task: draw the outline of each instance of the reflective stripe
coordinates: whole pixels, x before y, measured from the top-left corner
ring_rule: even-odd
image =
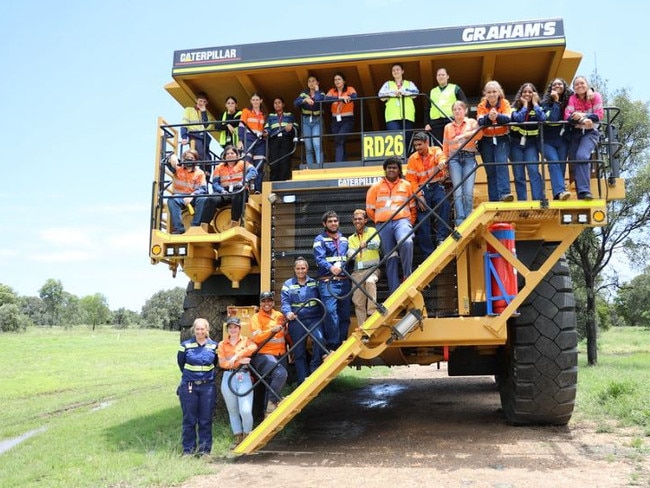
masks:
[[[439,85],[430,91],[430,97],[433,102],[430,109],[430,119],[433,120],[443,118],[452,117],[452,110],[453,104],[457,101],[456,94],[456,84],[448,83],[442,91]],[[442,113],[438,108],[439,106],[442,110]]]
[[[213,370],[215,368],[214,364],[208,365],[195,365],[185,364],[184,369],[195,372],[205,372]]]
[[[511,132],[516,132],[524,136],[535,136],[539,135],[539,129],[527,130],[520,128],[522,127],[515,126],[511,126]]]

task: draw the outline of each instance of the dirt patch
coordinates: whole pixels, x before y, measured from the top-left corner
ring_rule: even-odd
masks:
[[[315,401],[292,421],[290,435],[280,435],[256,454],[227,461],[214,461],[216,474],[196,477],[183,484],[184,488],[204,488],[218,486],[241,486],[297,488],[405,486],[412,487],[449,487],[540,488],[561,486],[599,488],[650,485],[650,465],[648,458],[630,446],[631,437],[620,434],[599,434],[591,427],[572,422],[566,427],[512,427],[507,425],[500,410],[500,400],[492,377],[448,378],[444,369],[417,367],[395,368],[387,376],[374,378],[366,387],[350,392],[330,393],[325,401]]]

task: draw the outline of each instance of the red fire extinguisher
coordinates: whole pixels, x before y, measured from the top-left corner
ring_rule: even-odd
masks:
[[[518,292],[517,273],[513,265],[506,260],[488,243],[487,248],[490,272],[489,280],[491,292],[488,297],[488,313],[499,314],[505,309]],[[504,246],[516,256],[515,241],[515,233],[514,226],[509,223],[500,222],[490,225],[489,230]]]

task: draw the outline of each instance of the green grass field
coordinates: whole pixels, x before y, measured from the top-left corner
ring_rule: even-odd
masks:
[[[0,414],[0,442],[39,429],[36,434],[0,455],[0,487],[73,487],[173,485],[198,474],[214,472],[215,465],[191,458],[179,463],[181,414],[175,390],[180,376],[175,360],[178,341],[178,333],[153,330],[128,330],[98,329],[93,332],[83,326],[72,330],[32,328],[25,334],[0,334],[1,405]],[[598,368],[585,367],[582,347],[576,419],[596,422],[600,430],[607,431],[623,427],[638,428],[640,447],[650,432],[650,390],[646,386],[650,379],[650,332],[639,329],[616,329],[601,335]],[[214,425],[215,441],[213,453],[218,456],[227,454],[232,435],[225,419],[220,418]],[[332,386],[339,389],[359,387],[363,382],[358,373],[350,370]],[[361,376],[369,376],[368,369]]]

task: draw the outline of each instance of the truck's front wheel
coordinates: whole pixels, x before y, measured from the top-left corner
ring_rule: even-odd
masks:
[[[574,295],[567,262],[563,256],[554,266],[520,308],[520,315],[508,322],[508,339],[503,374],[498,378],[502,405],[507,421],[513,425],[536,424],[564,425],[570,420],[574,407],[577,382],[577,337]],[[554,249],[547,247],[541,250],[531,269],[537,269]]]

